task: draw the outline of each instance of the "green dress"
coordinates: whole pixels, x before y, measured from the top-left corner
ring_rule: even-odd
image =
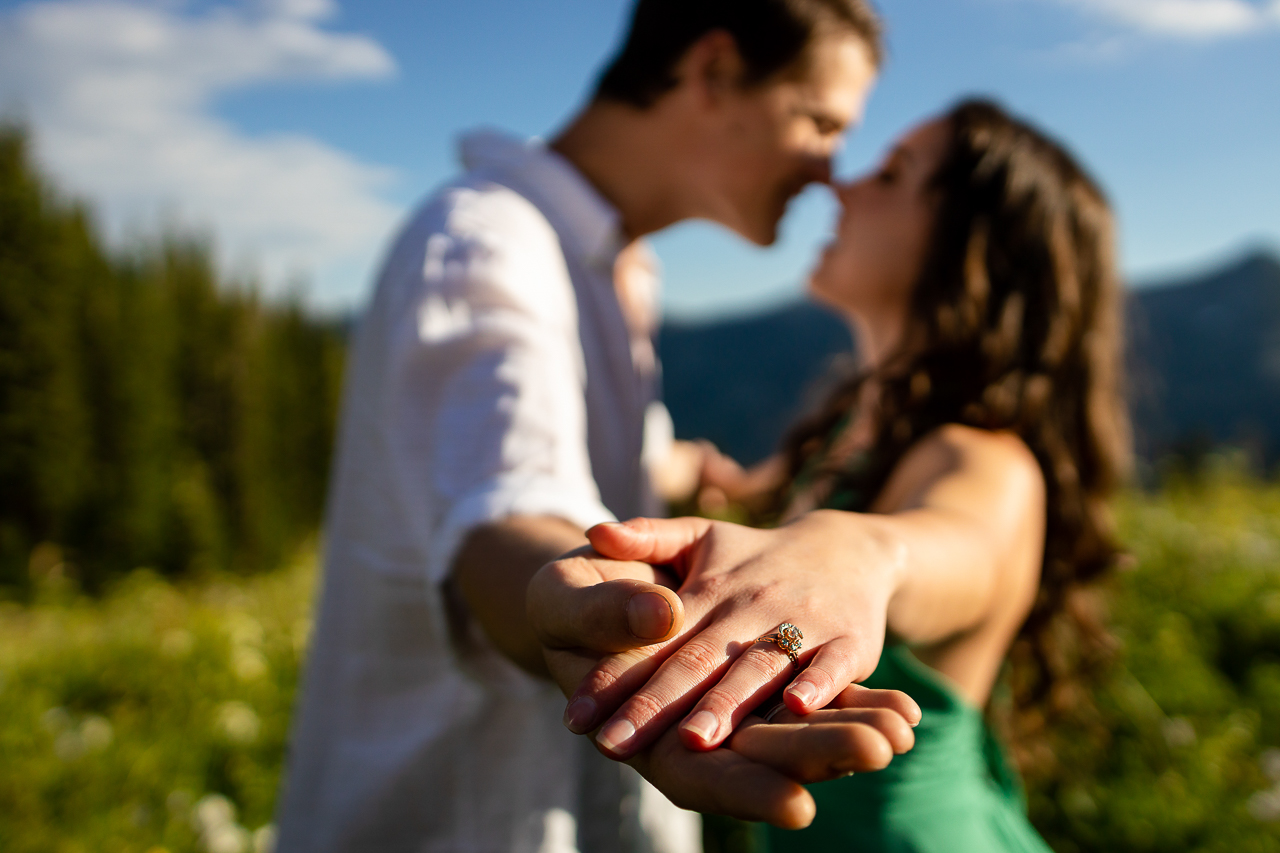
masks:
[[[915,658],[902,643],[888,642],[876,670],[864,684],[868,687],[899,690],[911,696],[924,712],[915,732],[915,747],[907,754],[895,757],[887,769],[807,786],[817,803],[817,815],[810,827],[796,832],[767,827],[759,841],[765,853],[816,853],[866,851],[889,853],[1052,853],[1027,819],[1021,783],[979,710],[961,697],[945,678]],[[821,502],[824,507],[864,512],[870,503],[867,495],[838,483]],[[846,471],[871,463],[865,454],[857,454],[844,466]],[[806,470],[796,479],[795,488],[806,488],[812,472]],[[828,441],[828,450],[844,425],[842,421]]]
[[[986,725],[981,712],[958,695],[939,675],[917,660],[902,644],[889,644],[866,687],[902,690],[920,705],[924,716],[915,730],[916,746],[907,754],[895,757],[887,769],[807,786],[817,803],[817,815],[811,827],[794,832],[768,827],[764,846],[768,853],[813,853],[831,851],[884,851],[888,853],[998,853],[1051,853],[1027,819],[1020,784]]]

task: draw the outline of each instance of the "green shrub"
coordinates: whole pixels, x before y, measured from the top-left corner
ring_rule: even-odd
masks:
[[[1052,734],[1056,758],[1051,775],[1028,780],[1032,819],[1057,851],[1260,851],[1280,848],[1280,488],[1252,483],[1229,464],[1202,482],[1173,482],[1158,496],[1130,495],[1119,507],[1124,538],[1136,559],[1134,568],[1119,573],[1111,598],[1112,625],[1121,645],[1119,660],[1096,693],[1097,716]]]
[[[254,579],[219,578],[196,586],[175,586],[150,571],[138,570],[99,600],[76,594],[64,581],[45,581],[31,606],[5,605],[0,610],[0,814],[0,849],[10,853],[145,851],[250,851],[268,837],[300,661],[308,630],[314,562],[309,548],[290,566]]]

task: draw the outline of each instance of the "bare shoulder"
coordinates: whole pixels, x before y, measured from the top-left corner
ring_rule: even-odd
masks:
[[[922,505],[930,496],[946,500],[971,498],[975,505],[995,503],[1024,502],[1028,508],[1041,506],[1044,498],[1044,479],[1038,460],[1024,441],[1014,433],[984,430],[958,424],[947,424],[932,431],[909,448],[895,468],[876,502],[878,511],[891,512]]]

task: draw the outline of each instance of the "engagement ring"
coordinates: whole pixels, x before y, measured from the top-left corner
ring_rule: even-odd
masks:
[[[798,662],[798,653],[802,647],[803,634],[798,627],[791,623],[783,622],[776,631],[759,637],[756,642],[772,642],[781,650],[785,652],[795,666]]]

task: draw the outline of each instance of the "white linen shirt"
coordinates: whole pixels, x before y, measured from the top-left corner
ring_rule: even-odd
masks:
[[[439,190],[417,211],[393,245],[352,349],[326,526],[324,588],[295,727],[280,814],[279,853],[342,851],[506,853],[696,853],[700,848],[697,816],[678,810],[625,766],[608,761],[561,724],[565,699],[553,685],[524,673],[495,651],[445,582],[460,542],[476,525],[516,514],[556,515],[582,526],[656,511],[642,457],[646,419],[661,422],[665,411],[654,405],[654,366],[633,364],[631,340],[614,290],[613,264],[621,245],[617,214],[567,161],[540,145],[482,131],[461,141],[466,175]]]

